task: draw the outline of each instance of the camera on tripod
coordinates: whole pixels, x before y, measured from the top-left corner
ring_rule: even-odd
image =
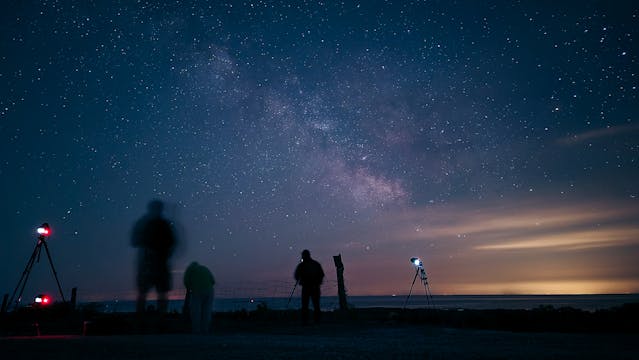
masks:
[[[39,261],[42,249],[43,246],[44,248],[62,300],[65,304],[66,302],[52,259],[46,240],[51,235],[51,229],[48,223],[45,222],[35,230],[38,235],[38,240],[19,281],[13,293],[9,302],[9,306],[13,303],[15,309],[17,309],[22,299],[23,293],[34,264]],[[34,300],[34,305],[40,306],[51,304],[53,301],[51,297],[47,295],[38,295]],[[4,311],[4,303],[2,311]]]

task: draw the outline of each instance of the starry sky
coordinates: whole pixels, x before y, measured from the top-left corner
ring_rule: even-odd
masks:
[[[343,255],[347,290],[352,295],[407,294],[415,271],[408,259],[422,257],[433,294],[567,294],[639,292],[639,108],[637,104],[639,76],[639,5],[632,1],[219,1],[8,1],[0,22],[0,226],[0,292],[11,294],[36,243],[35,227],[48,221],[53,231],[48,243],[63,289],[78,287],[81,301],[134,298],[135,249],[130,246],[130,229],[152,199],[161,199],[180,236],[172,261],[175,298],[183,295],[182,272],[193,259],[210,266],[218,281],[218,296],[288,296],[294,283],[291,275],[305,247],[322,263],[327,274],[323,293],[333,296],[336,285],[332,255]],[[45,257],[34,266],[24,295],[58,292]]]

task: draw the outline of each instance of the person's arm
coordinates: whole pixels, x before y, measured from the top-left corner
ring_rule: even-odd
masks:
[[[296,268],[294,274],[294,279],[297,281],[301,280],[300,279],[300,268],[301,264],[299,264]]]

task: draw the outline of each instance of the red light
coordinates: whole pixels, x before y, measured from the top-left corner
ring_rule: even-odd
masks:
[[[50,304],[51,303],[51,299],[50,296],[46,295],[37,295],[34,300],[34,304],[36,305],[45,306]]]
[[[39,236],[37,237],[41,240],[44,240],[44,238],[49,236],[50,234],[51,236],[51,227],[49,227],[49,223],[45,223],[41,225],[40,225],[36,231],[37,232]]]

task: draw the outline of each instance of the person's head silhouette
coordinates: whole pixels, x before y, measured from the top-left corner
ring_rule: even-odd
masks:
[[[162,201],[158,200],[153,200],[148,203],[148,210],[149,214],[155,216],[159,216],[162,214],[164,205]]]
[[[310,259],[311,258],[310,253],[310,251],[305,249],[306,250],[303,250],[301,254],[302,256],[302,260],[305,261]]]

